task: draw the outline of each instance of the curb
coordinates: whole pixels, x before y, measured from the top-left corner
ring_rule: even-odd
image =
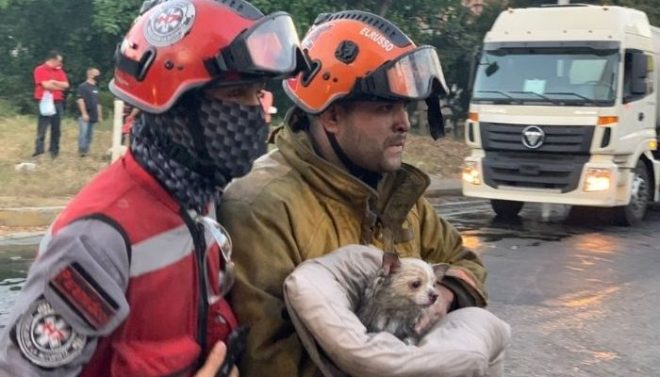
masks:
[[[462,195],[462,188],[458,187],[460,188],[442,189],[429,189],[424,193],[425,197],[430,198],[431,198],[454,195]]]
[[[34,246],[38,245],[43,237],[46,233],[44,230],[39,232],[19,232],[11,234],[4,236],[0,236],[0,247],[5,246],[15,247],[16,246]]]
[[[0,208],[0,225],[10,227],[25,227],[48,226],[64,208],[63,206],[59,206],[55,207],[33,207],[11,208]]]
[[[435,177],[432,177],[431,183],[425,192],[425,197],[437,197],[451,195],[462,195],[462,184],[461,180],[457,179],[451,179]]]

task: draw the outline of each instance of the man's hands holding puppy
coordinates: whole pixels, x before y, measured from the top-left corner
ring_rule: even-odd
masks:
[[[205,363],[201,369],[196,373],[194,377],[215,377],[219,370],[225,358],[227,350],[225,343],[221,342],[217,342],[209,354]],[[239,377],[239,373],[238,368],[234,367],[229,377]]]
[[[454,293],[449,289],[443,285],[437,284],[438,297],[434,304],[429,307],[424,313],[415,326],[415,332],[420,335],[426,333],[430,328],[434,324],[446,315],[454,299]]]

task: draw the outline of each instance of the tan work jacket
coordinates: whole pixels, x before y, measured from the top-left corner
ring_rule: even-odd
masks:
[[[238,269],[238,279],[231,296],[231,302],[240,322],[251,325],[247,352],[240,365],[241,377],[274,376],[281,377],[314,376],[316,368],[306,354],[294,331],[283,300],[283,282],[296,266],[308,259],[321,256],[347,244],[372,244],[385,250],[396,251],[401,257],[419,257],[434,263],[443,262],[451,264],[455,273],[443,281],[456,295],[458,306],[486,306],[486,297],[483,287],[486,271],[478,255],[463,248],[461,236],[452,225],[438,217],[433,207],[422,196],[429,183],[428,175],[405,163],[399,171],[384,175],[376,191],[353,176],[328,162],[315,153],[308,135],[305,131],[294,132],[288,125],[280,129],[276,136],[277,149],[257,160],[250,174],[233,182],[225,191],[218,219],[228,230],[233,240],[234,256]]]

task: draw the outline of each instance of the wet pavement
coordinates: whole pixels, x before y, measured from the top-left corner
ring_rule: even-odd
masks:
[[[506,221],[495,217],[487,201],[456,197],[438,199],[435,203],[437,210],[462,232],[466,245],[479,252],[489,270],[488,287],[491,310],[512,325],[513,338],[506,365],[506,376],[511,377],[551,376],[556,377],[651,377],[660,376],[656,370],[660,355],[660,326],[660,292],[656,289],[660,284],[660,209],[654,208],[641,226],[630,228],[613,226],[610,214],[603,210],[572,210],[563,206],[527,205],[518,219]]]
[[[4,328],[7,321],[10,309],[24,283],[29,266],[34,259],[36,247],[28,245],[0,245],[0,328]]]
[[[489,271],[488,286],[490,310],[511,324],[513,337],[506,363],[506,377],[651,377],[660,376],[656,366],[660,360],[660,309],[660,272],[660,206],[652,209],[643,225],[631,228],[613,226],[611,216],[604,210],[573,210],[564,206],[526,205],[520,217],[514,220],[505,220],[495,217],[488,202],[456,195],[432,198],[437,211],[461,231],[465,245],[481,254]],[[0,242],[0,328],[6,323],[8,311],[24,281],[24,277],[35,253],[38,237],[25,238],[22,245],[16,245],[17,241]]]

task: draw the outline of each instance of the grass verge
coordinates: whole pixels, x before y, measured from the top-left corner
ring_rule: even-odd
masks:
[[[111,144],[111,121],[106,121],[96,125],[90,154],[84,158],[79,157],[77,149],[78,126],[74,119],[69,118],[63,119],[59,158],[51,159],[47,153],[36,158],[31,157],[33,152],[36,133],[36,118],[29,116],[0,117],[0,208],[20,207],[55,206],[64,205],[72,197],[100,170],[109,164],[109,158],[106,152]],[[459,177],[463,158],[468,154],[469,149],[462,140],[456,140],[452,136],[436,141],[428,137],[409,135],[404,154],[404,160],[431,174],[455,178]],[[16,171],[16,165],[24,162],[33,162],[37,167],[32,171]],[[45,141],[48,147],[50,134],[49,132]]]
[[[79,157],[77,150],[78,125],[75,120],[68,118],[63,119],[61,128],[60,153],[58,158],[52,160],[48,152],[35,158],[31,156],[34,151],[34,145],[36,134],[36,118],[27,116],[14,116],[0,119],[0,207],[45,206],[63,205],[89,181],[92,176],[109,163],[106,152],[111,144],[111,130],[109,121],[96,125],[90,154],[84,158]],[[16,165],[24,162],[33,162],[36,166],[34,170],[16,170]],[[49,145],[50,132],[48,132],[45,145]]]

